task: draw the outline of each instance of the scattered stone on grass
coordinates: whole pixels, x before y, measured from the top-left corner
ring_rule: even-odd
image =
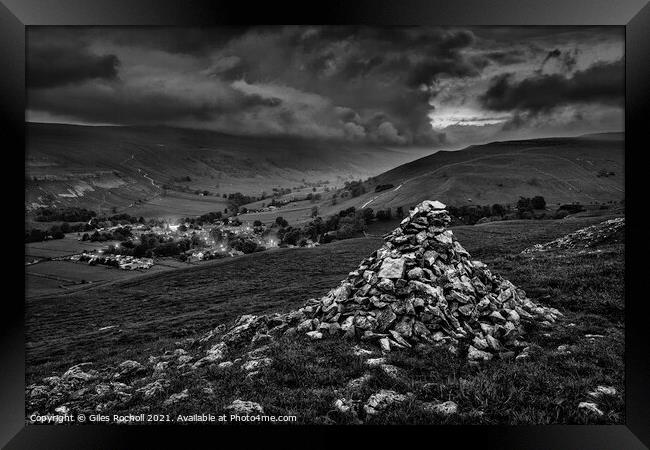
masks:
[[[169,384],[168,380],[156,380],[136,390],[136,392],[142,393],[142,394],[145,399],[149,399],[162,393],[166,390],[167,385]]]
[[[241,415],[264,414],[263,407],[259,404],[255,402],[249,401],[244,401],[239,399],[235,399],[230,405],[225,408],[234,414]]]
[[[458,406],[455,402],[451,401],[447,401],[442,403],[423,403],[422,407],[424,411],[439,414],[446,415],[450,415],[458,413]]]
[[[386,363],[386,359],[382,357],[380,358],[371,358],[366,360],[366,365],[370,367],[377,367],[381,365]]]
[[[241,369],[247,372],[255,371],[269,366],[272,364],[273,360],[270,358],[260,358],[258,359],[253,359],[246,362],[242,364]]]
[[[583,402],[579,403],[578,408],[587,412],[592,413],[598,416],[602,416],[604,414],[598,407],[596,403],[590,402]]]
[[[579,249],[592,248],[607,243],[613,243],[622,239],[621,231],[625,228],[625,217],[620,217],[604,221],[598,224],[583,228],[567,235],[544,244],[537,244],[522,251],[522,254],[529,254],[556,249]]]
[[[136,361],[131,360],[127,360],[118,365],[118,371],[113,376],[114,379],[119,380],[129,378],[140,374],[146,371],[146,369],[143,365]]]
[[[592,391],[588,392],[588,395],[592,397],[597,398],[603,396],[613,396],[617,394],[617,390],[613,387],[599,385]]]
[[[401,403],[407,400],[408,396],[389,390],[383,389],[378,392],[370,396],[365,405],[364,406],[364,410],[366,414],[371,416],[380,413],[390,406],[397,403]]]
[[[185,389],[179,393],[173,394],[167,399],[163,402],[164,407],[165,406],[169,406],[173,404],[177,403],[189,397],[188,389]]]

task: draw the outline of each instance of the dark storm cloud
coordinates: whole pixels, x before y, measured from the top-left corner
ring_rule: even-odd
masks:
[[[88,40],[106,40],[121,46],[145,48],[162,51],[174,54],[201,55],[211,51],[216,47],[226,45],[229,41],[245,34],[251,28],[247,26],[222,26],[218,27],[153,27],[147,28],[145,33],[141,27],[113,28],[113,33],[106,33],[106,29],[96,28],[85,28],[80,30],[68,29],[69,36],[73,38],[81,32]]]
[[[52,117],[65,117],[85,123],[147,124],[156,123],[214,129],[227,132],[258,135],[282,134],[329,139],[343,139],[401,145],[444,145],[450,138],[444,127],[455,122],[481,124],[544,112],[554,104],[579,104],[596,100],[613,105],[610,83],[618,82],[611,72],[603,73],[603,68],[586,68],[596,56],[582,52],[600,44],[605,54],[612,52],[610,42],[622,42],[622,35],[603,28],[604,34],[584,28],[552,28],[522,29],[400,27],[384,28],[361,26],[268,26],[260,27],[176,28],[39,28],[28,30],[28,109]],[[473,127],[456,127],[465,139]],[[488,111],[506,112],[497,115]]]
[[[139,93],[128,90],[113,90],[95,90],[91,88],[54,90],[34,90],[29,93],[28,100],[46,111],[56,111],[60,114],[89,122],[122,124],[126,111],[130,124],[138,124],[172,123],[176,119],[193,119],[201,121],[208,121],[220,115],[234,113],[244,110],[255,110],[261,108],[278,108],[283,102],[276,98],[265,98],[255,94],[248,95],[235,91],[229,92],[217,100],[206,97],[205,99],[187,98],[162,92],[149,92]],[[61,103],[61,97],[65,97],[66,101]]]
[[[488,52],[484,55],[487,59],[491,60],[500,65],[507,65],[511,64],[520,63],[526,61],[526,56],[524,52],[520,49],[510,49],[506,50],[501,50]]]
[[[576,48],[570,50],[562,51],[558,49],[553,50],[548,52],[548,53],[542,62],[538,70],[538,74],[542,72],[547,62],[551,60],[558,60],[561,68],[565,72],[569,72],[573,71],[577,64],[577,57],[580,51]]]
[[[549,59],[555,58],[559,58],[561,54],[561,52],[559,49],[555,49],[550,51],[549,51],[542,63],[542,65],[546,63]]]
[[[459,77],[476,76],[480,74],[480,69],[484,66],[484,62],[478,59],[474,60],[463,60],[451,58],[447,59],[441,59],[425,61],[414,66],[411,71],[408,78],[408,85],[411,87],[417,87],[423,84],[426,85],[437,79],[440,75],[445,75],[453,77]]]
[[[484,60],[465,57],[462,51],[470,47],[475,40],[474,35],[468,30],[394,28],[388,29],[361,27],[330,28],[315,29],[310,33],[298,29],[288,40],[289,44],[295,46],[306,61],[305,67],[315,75],[327,75],[333,77],[337,77],[343,81],[367,76],[372,72],[380,76],[393,77],[410,88],[430,83],[440,75],[458,76],[477,75]]]
[[[528,111],[534,113],[549,111],[556,107],[572,103],[622,104],[624,92],[624,73],[622,60],[612,63],[602,63],[594,65],[569,77],[559,74],[540,75],[532,78],[528,78],[518,82],[513,80],[513,74],[506,74],[498,76],[480,99],[483,105],[490,110],[499,111]]]
[[[576,67],[578,60],[578,56],[580,52],[578,48],[574,48],[571,52],[565,51],[562,57],[562,61],[564,65],[565,71],[572,71]]]
[[[120,62],[117,56],[113,54],[95,55],[82,46],[64,44],[51,46],[39,45],[31,48],[28,53],[26,82],[28,88],[48,88],[76,83],[94,79],[115,80],[118,75],[118,69]]]
[[[350,78],[364,77],[371,71],[385,62],[385,59],[381,56],[377,55],[368,59],[362,60],[355,60],[348,62],[345,66],[341,71],[341,75],[346,78],[352,79]]]

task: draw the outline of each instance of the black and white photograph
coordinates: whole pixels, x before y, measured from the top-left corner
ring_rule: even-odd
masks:
[[[622,425],[626,424],[625,165],[625,26],[541,26],[217,25],[213,26],[28,26],[25,31],[25,419],[28,428],[43,425],[270,425]]]

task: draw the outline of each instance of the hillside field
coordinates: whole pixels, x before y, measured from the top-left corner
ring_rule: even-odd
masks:
[[[364,185],[368,193],[341,201],[337,208],[342,209],[352,206],[357,208],[368,207],[378,210],[389,207],[412,206],[426,199],[436,199],[446,204],[457,206],[468,205],[515,204],[520,197],[544,196],[549,207],[567,203],[595,204],[617,202],[624,199],[624,134],[613,133],[569,138],[553,138],[498,142],[473,146],[457,151],[441,151],[395,168],[373,178]],[[375,192],[375,188],[380,185],[393,186],[381,192]]]
[[[270,193],[273,187],[292,188],[311,182],[328,181],[333,185],[340,185],[346,180],[367,178],[429,153],[427,149],[394,149],[383,147],[291,138],[233,136],[209,131],[164,127],[114,127],[27,123],[25,206],[30,210],[42,205],[77,206],[107,212],[115,208],[120,212],[151,217],[196,215],[224,208],[223,194],[240,192],[246,195],[259,195],[264,191]],[[196,191],[209,191],[206,197],[197,196]]]

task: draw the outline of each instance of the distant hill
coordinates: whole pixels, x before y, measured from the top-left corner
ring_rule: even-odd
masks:
[[[303,179],[312,182],[325,179],[340,184],[345,180],[367,178],[423,155],[426,151],[409,149],[398,150],[385,147],[316,141],[296,138],[254,137],[233,136],[209,131],[161,127],[107,127],[28,123],[27,129],[26,182],[26,205],[28,210],[39,205],[73,205],[93,208],[129,207],[139,200],[149,200],[163,195],[162,185],[175,186],[173,195],[179,205],[198,200],[194,190],[208,190],[211,195],[200,199],[204,204],[195,209],[205,212],[223,205],[222,195],[230,193],[258,194],[276,187],[293,187],[301,184]],[[189,207],[178,211],[195,211]],[[176,188],[188,191],[179,194]]]
[[[544,196],[548,204],[579,202],[585,204],[618,201],[624,199],[624,133],[602,133],[577,137],[551,138],[497,142],[481,145],[474,145],[458,151],[442,151],[402,165],[375,177],[365,184],[367,193],[336,205],[339,209],[351,206],[378,209],[418,204],[425,199],[435,199],[457,206],[472,204],[515,203],[520,196],[532,197],[538,195]],[[383,191],[375,192],[376,187],[381,185],[392,186]]]

